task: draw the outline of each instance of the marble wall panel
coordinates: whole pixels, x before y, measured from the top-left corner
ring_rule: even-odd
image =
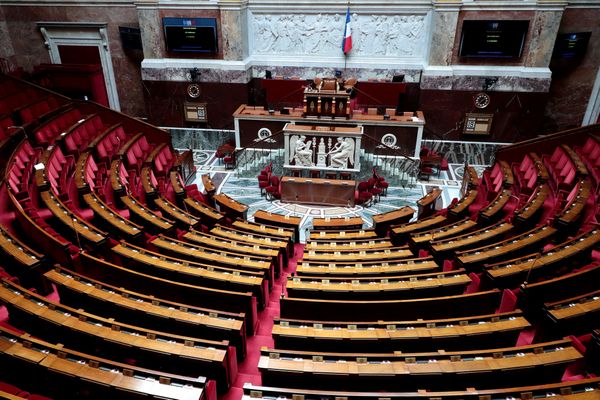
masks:
[[[226,83],[200,82],[200,96],[195,99],[190,98],[186,91],[189,82],[149,81],[145,81],[145,99],[148,122],[158,126],[179,127],[203,127],[219,129],[233,129],[233,120],[232,115],[239,105],[248,103],[248,88],[246,84]],[[185,101],[207,102],[207,116],[210,123],[203,125],[199,125],[195,123],[184,122],[183,105]]]
[[[459,14],[458,11],[443,11],[435,10],[432,15],[432,33],[429,57],[429,64],[443,66],[451,65],[452,61],[452,50],[454,45],[458,19]]]
[[[159,10],[156,8],[147,9],[143,8],[138,8],[137,10],[143,46],[144,56],[146,58],[160,58],[165,53],[162,29],[162,25],[159,14]]]
[[[600,13],[600,9],[567,8],[563,14],[559,32],[564,33],[573,32],[591,32],[591,38],[585,56],[579,60],[567,60],[553,59],[550,65],[553,75],[553,80],[550,89],[550,98],[544,120],[543,131],[550,132],[577,127],[581,125],[600,63]]]
[[[530,30],[531,38],[529,44],[529,50],[526,54],[524,65],[531,67],[548,67],[550,63],[556,36],[558,32],[563,12],[561,11],[537,11],[532,22],[534,26]]]
[[[247,22],[247,9],[242,10],[231,10],[221,11],[221,24],[223,55],[223,58],[227,60],[243,60],[249,55],[248,47]]]
[[[548,93],[487,92],[491,98],[490,104],[486,109],[480,110],[474,106],[474,96],[478,91],[421,90],[420,97],[419,109],[423,111],[427,122],[424,137],[428,139],[500,142],[511,142],[536,137],[540,132],[540,123],[543,117],[546,102],[548,98]],[[493,120],[490,135],[463,135],[465,113],[478,113],[476,112],[493,114]]]

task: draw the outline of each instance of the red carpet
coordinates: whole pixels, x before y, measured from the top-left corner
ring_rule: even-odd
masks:
[[[304,249],[304,245],[300,244],[296,244],[294,250],[294,257],[289,260],[287,268],[282,273],[280,277],[274,282],[272,290],[269,297],[270,301],[263,311],[259,312],[260,325],[257,334],[248,338],[247,345],[247,357],[238,367],[238,374],[231,388],[227,393],[218,395],[219,400],[239,400],[242,396],[243,392],[242,390],[244,383],[248,382],[257,385],[261,384],[261,377],[258,367],[261,347],[267,347],[272,348],[274,344],[271,333],[274,322],[274,318],[279,316],[280,312],[280,305],[279,300],[287,279],[287,276],[295,272],[298,260],[297,255],[302,256]]]

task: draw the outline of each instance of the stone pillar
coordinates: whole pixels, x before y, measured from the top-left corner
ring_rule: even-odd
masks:
[[[151,59],[163,58],[165,51],[163,43],[162,22],[160,17],[158,0],[137,0],[135,3],[138,14],[139,23],[141,34],[144,58]]]
[[[555,42],[559,29],[565,5],[561,2],[543,0],[538,2],[538,9],[535,14],[535,16],[531,23],[533,26],[530,27],[531,36],[528,53],[524,63],[525,67],[548,67],[550,63]]]
[[[248,19],[247,0],[219,0],[218,4],[220,9],[221,27],[221,47],[224,60],[237,60],[241,61],[248,57],[249,53],[248,38]]]
[[[10,69],[12,65],[12,61],[14,61],[15,53],[7,22],[4,14],[4,10],[0,6],[0,43],[3,43],[0,47],[0,59],[5,59],[8,64],[4,67]]]
[[[433,2],[432,21],[431,26],[432,31],[429,54],[429,66],[448,66],[452,64],[452,52],[453,52],[459,12],[462,1],[458,0],[450,0],[448,1],[438,0]]]

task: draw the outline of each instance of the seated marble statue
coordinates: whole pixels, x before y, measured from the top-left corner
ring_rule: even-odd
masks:
[[[295,151],[294,155],[295,165],[302,166],[313,166],[312,157],[313,159],[313,152],[311,148],[312,142],[310,141],[306,142],[306,136],[300,136],[300,138],[296,140],[294,150]]]
[[[330,167],[335,168],[348,168],[348,160],[352,164],[354,164],[354,142],[352,138],[347,138],[337,137],[337,143],[333,147],[329,153],[330,159]]]

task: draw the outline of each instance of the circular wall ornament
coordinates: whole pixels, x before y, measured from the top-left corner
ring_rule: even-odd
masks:
[[[490,103],[491,99],[489,95],[485,93],[481,92],[483,93],[478,93],[474,98],[474,104],[476,108],[482,109],[486,108]]]
[[[258,130],[258,134],[257,134],[259,139],[265,139],[273,135],[270,129],[266,128],[261,128]]]
[[[393,147],[395,146],[397,142],[397,138],[394,134],[390,133],[386,133],[388,134],[383,135],[381,139],[381,143],[389,147]]]
[[[187,95],[194,99],[199,97],[201,93],[200,86],[196,83],[192,83],[187,86]]]

